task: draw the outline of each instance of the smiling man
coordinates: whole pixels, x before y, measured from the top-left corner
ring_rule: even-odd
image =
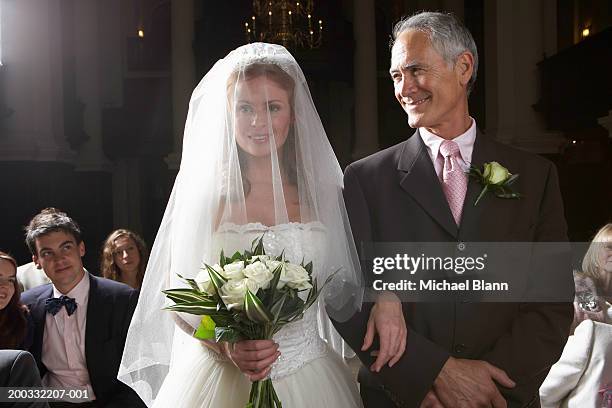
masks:
[[[34,342],[30,351],[34,356],[42,376],[42,386],[62,389],[77,387],[87,390],[87,398],[77,401],[73,400],[51,403],[51,407],[140,407],[145,406],[133,391],[116,379],[129,324],[137,301],[138,292],[123,284],[100,278],[85,272],[82,261],[85,251],[80,229],[76,222],[64,213],[54,208],[46,208],[33,218],[26,228],[26,242],[36,266],[44,271],[52,283],[34,288],[22,294],[21,301],[29,307],[35,324]]]
[[[473,242],[567,242],[566,225],[555,166],[546,159],[504,145],[482,135],[468,109],[468,96],[475,82],[478,66],[478,54],[472,35],[454,16],[442,13],[424,12],[400,21],[394,29],[390,73],[396,98],[407,115],[409,126],[415,130],[406,134],[408,140],[351,164],[345,171],[345,201],[357,248],[369,243],[401,242],[416,243],[452,242],[460,249]],[[444,303],[423,302],[406,305],[405,314],[408,330],[405,353],[398,362],[375,372],[362,368],[360,376],[362,398],[366,407],[539,407],[538,389],[551,366],[559,357],[567,339],[572,318],[571,296],[564,296],[568,303],[473,303],[448,300]],[[488,193],[475,205],[483,186],[465,174],[471,165],[478,167],[496,161],[521,176],[512,187],[522,194],[521,199],[503,199]],[[369,309],[366,305],[352,320],[336,326],[367,368],[372,364],[371,350],[362,350],[361,338],[366,330]],[[572,293],[573,284],[570,267],[566,270],[559,269],[555,279],[564,292]],[[364,262],[365,281],[372,283],[374,277],[371,266]]]

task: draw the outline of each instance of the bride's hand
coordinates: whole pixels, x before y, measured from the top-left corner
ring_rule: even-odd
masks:
[[[233,347],[229,345],[225,347],[225,353],[244,374],[252,381],[256,381],[264,379],[269,373],[272,365],[281,354],[278,349],[278,345],[271,340],[248,340],[234,343]]]
[[[399,360],[405,351],[406,345],[407,329],[402,309],[402,303],[396,295],[390,292],[383,292],[378,299],[371,311],[367,326],[367,330],[361,350],[364,351],[370,348],[374,339],[375,332],[378,334],[380,348],[375,362],[370,368],[372,371],[379,372],[384,365],[388,362],[390,368]]]

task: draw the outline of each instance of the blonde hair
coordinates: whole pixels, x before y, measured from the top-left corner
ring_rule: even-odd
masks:
[[[584,275],[591,278],[598,286],[601,285],[602,274],[601,271],[603,265],[600,264],[600,253],[604,248],[604,244],[612,241],[612,223],[608,223],[599,230],[594,237],[583,259],[582,266],[582,271]]]

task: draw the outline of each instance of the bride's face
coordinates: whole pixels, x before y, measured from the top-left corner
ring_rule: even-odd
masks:
[[[242,80],[237,83],[235,96],[236,140],[241,149],[253,156],[268,156],[271,151],[271,139],[272,137],[277,151],[285,144],[292,120],[292,110],[289,98],[289,92],[274,81],[264,76],[258,76],[246,80]]]

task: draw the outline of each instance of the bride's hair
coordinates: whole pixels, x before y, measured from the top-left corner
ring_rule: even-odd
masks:
[[[292,120],[285,143],[283,144],[279,161],[283,175],[292,186],[297,184],[295,129],[293,122],[295,118],[295,108],[294,104],[295,82],[293,78],[281,68],[275,64],[269,63],[254,62],[246,66],[241,66],[230,75],[227,84],[227,92],[229,104],[228,109],[233,109],[233,97],[235,88],[238,82],[251,80],[263,76],[272,81],[288,92]],[[236,142],[239,162],[241,170],[243,187],[245,197],[250,193],[250,183],[248,179],[246,170],[248,167],[249,153],[245,152]]]

